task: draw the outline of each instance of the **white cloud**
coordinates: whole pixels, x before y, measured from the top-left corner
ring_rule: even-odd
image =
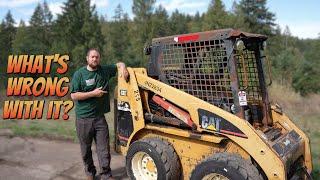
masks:
[[[91,0],[91,4],[94,5],[92,4],[96,5],[96,8],[103,8],[108,6],[109,5],[108,0]]]
[[[278,23],[283,31],[287,25],[288,26],[292,35],[301,38],[317,38],[319,37],[320,29],[320,22],[295,22],[291,21],[289,22],[278,22]]]
[[[207,7],[209,5],[205,2],[201,2],[185,0],[177,0],[165,1],[163,0],[158,2],[157,1],[156,6],[162,5],[166,10],[171,11],[172,11],[176,9],[182,10],[180,9],[195,9],[203,7]],[[190,11],[190,13],[193,13],[193,11]]]
[[[5,0],[0,0],[0,7],[7,7],[11,8],[24,6],[39,2],[41,1],[39,0],[9,0],[11,1]]]
[[[56,2],[52,3],[48,3],[50,4],[48,5],[50,10],[55,17],[56,15],[57,14],[61,14],[62,10],[63,3],[61,2]]]
[[[16,11],[20,13],[26,17],[28,17],[32,15],[35,9],[29,8],[16,8]]]

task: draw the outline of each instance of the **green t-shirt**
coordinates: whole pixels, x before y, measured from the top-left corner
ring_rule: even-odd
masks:
[[[71,93],[80,92],[88,92],[100,87],[104,87],[108,83],[109,79],[116,75],[117,69],[116,64],[110,65],[103,65],[99,66],[97,70],[93,71],[89,71],[86,66],[83,67],[76,71],[73,76],[71,85],[72,85],[71,89]],[[109,91],[101,97],[94,97],[84,100],[79,100],[75,102],[76,106],[75,110],[77,118],[85,118],[101,116],[105,113],[109,112],[110,110],[109,90],[109,86],[107,86],[106,91]]]

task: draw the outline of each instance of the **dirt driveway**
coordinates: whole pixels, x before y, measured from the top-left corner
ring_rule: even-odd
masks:
[[[80,149],[79,144],[54,140],[49,140],[15,137],[11,137],[7,135],[0,135],[0,180],[79,180],[87,178],[84,173],[80,155]],[[112,157],[111,164],[113,175],[116,179],[127,179],[124,162],[125,158],[117,154],[112,151],[111,154]],[[98,166],[95,150],[94,151],[94,158],[96,166]]]

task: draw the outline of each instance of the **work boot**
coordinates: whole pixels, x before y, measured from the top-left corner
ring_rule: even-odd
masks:
[[[94,180],[95,179],[94,176],[87,176],[87,180]]]
[[[105,174],[101,175],[100,180],[115,180],[115,178],[114,178],[110,175],[103,175]]]

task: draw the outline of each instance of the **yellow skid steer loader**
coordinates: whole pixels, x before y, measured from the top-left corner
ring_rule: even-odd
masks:
[[[130,77],[127,81],[119,73],[118,78],[118,85],[115,92],[115,151],[126,156],[126,164],[128,176],[132,179],[142,180],[189,179],[199,180],[216,179],[256,180],[269,179],[310,179],[312,167],[309,139],[282,111],[279,106],[270,104],[266,87],[271,83],[271,73],[267,76],[268,68],[264,68],[264,64],[269,64],[265,55],[267,36],[249,33],[231,29],[218,30],[158,38],[152,39],[152,44],[145,48],[145,52],[149,57],[148,68],[128,68]]]

